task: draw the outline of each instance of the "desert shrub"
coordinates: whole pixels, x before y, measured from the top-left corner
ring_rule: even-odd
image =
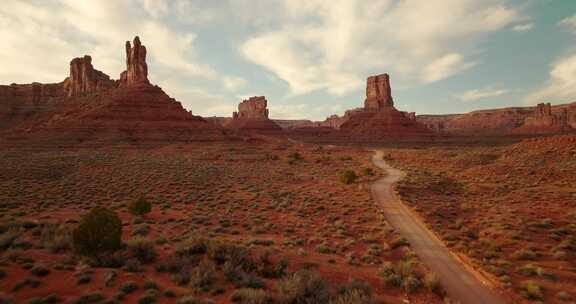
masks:
[[[350,290],[343,292],[345,293],[335,295],[330,301],[330,304],[368,304],[372,303],[370,296],[364,293],[360,290],[354,289],[355,290]]]
[[[438,277],[435,273],[427,273],[424,279],[424,284],[427,289],[436,294],[440,296],[444,296],[444,291]]]
[[[127,246],[129,251],[132,256],[138,260],[143,263],[147,263],[155,261],[157,254],[155,250],[154,243],[152,240],[150,240],[139,237],[131,239],[127,242]]]
[[[367,176],[373,176],[374,174],[373,170],[371,169],[373,168],[366,167],[364,169],[363,167],[363,171],[362,169],[364,175]]]
[[[420,278],[420,274],[416,271],[413,268],[412,262],[408,261],[401,261],[395,265],[389,262],[385,262],[382,266],[379,274],[383,279],[386,284],[391,286],[400,287],[409,293],[413,292],[419,289],[422,285]]]
[[[134,215],[138,215],[140,216],[149,213],[151,210],[151,203],[146,199],[144,195],[141,195],[140,197],[129,204],[129,211]]]
[[[289,153],[289,158],[291,161],[295,161],[302,160],[302,157],[300,153],[298,152],[294,152],[290,154]]]
[[[189,296],[185,296],[177,300],[176,304],[213,304],[215,303],[209,300],[200,299],[194,296],[190,295]]]
[[[72,246],[72,228],[70,225],[56,224],[46,224],[42,227],[41,234],[41,243],[43,247],[53,252],[57,252],[62,251],[68,249]]]
[[[158,290],[159,288],[156,282],[152,281],[147,279],[144,283],[143,286],[144,289],[148,290],[152,289],[154,290]]]
[[[542,287],[533,281],[523,281],[520,287],[521,291],[521,292],[527,299],[532,300],[540,300],[543,298]]]
[[[230,298],[231,301],[246,304],[263,304],[272,303],[272,299],[270,295],[265,291],[261,289],[242,288],[238,289],[231,293]]]
[[[82,217],[78,225],[73,232],[73,248],[76,253],[86,255],[98,255],[102,253],[118,250],[121,246],[122,224],[115,212],[101,207],[95,207],[88,213]]]
[[[279,303],[326,303],[329,299],[328,285],[324,279],[314,272],[306,270],[301,270],[281,280],[277,285]]]
[[[537,275],[542,272],[542,269],[539,267],[531,263],[527,264],[526,264],[518,268],[517,271],[522,274],[528,276],[532,276]]]
[[[21,236],[22,232],[21,228],[12,227],[0,235],[0,250],[5,250],[7,249]]]
[[[135,291],[139,288],[137,284],[136,283],[132,281],[129,281],[124,283],[120,286],[119,290],[125,294],[129,294]]]
[[[50,294],[49,296],[43,297],[34,298],[27,301],[27,304],[49,304],[58,303],[62,302],[60,298],[58,298],[58,296],[54,294]],[[1,301],[0,301],[0,303],[5,303]]]
[[[536,258],[537,254],[532,250],[523,248],[516,251],[512,254],[512,256],[514,259],[523,260],[532,260]]]
[[[190,283],[191,276],[189,271],[185,269],[182,269],[182,270],[178,272],[171,275],[171,278],[172,282],[180,286],[182,286],[186,285]]]
[[[106,298],[100,293],[90,293],[81,296],[75,301],[73,302],[76,304],[85,304],[98,303],[104,300]]]
[[[407,246],[409,245],[409,241],[406,238],[402,237],[395,237],[390,243],[390,247],[391,249],[395,249],[402,246]]]
[[[208,248],[208,241],[205,239],[197,237],[192,237],[182,243],[176,248],[175,253],[178,256],[182,257],[206,253]]]
[[[124,269],[125,271],[134,273],[141,272],[142,270],[142,266],[141,262],[137,259],[135,258],[131,258],[125,262]]]
[[[42,277],[48,275],[50,272],[50,270],[44,266],[40,265],[35,265],[30,271],[32,274],[38,277]]]
[[[156,303],[158,298],[158,294],[157,290],[151,289],[149,290],[148,290],[138,299],[137,303],[140,304],[149,304]]]
[[[215,272],[215,267],[214,263],[208,260],[203,260],[199,265],[192,269],[190,276],[190,283],[192,287],[200,289],[210,287],[213,281]]]
[[[350,184],[354,183],[357,179],[358,177],[354,170],[350,170],[349,169],[341,172],[339,176],[340,181],[345,184]]]
[[[330,303],[333,304],[366,304],[371,303],[372,293],[372,289],[367,283],[356,279],[354,279],[349,282],[343,285],[337,287],[336,291],[336,295],[331,299]]]

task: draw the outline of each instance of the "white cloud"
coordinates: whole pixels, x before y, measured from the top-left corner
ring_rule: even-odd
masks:
[[[445,79],[474,66],[476,63],[469,63],[465,62],[462,54],[452,53],[451,54],[447,54],[435,60],[426,66],[424,68],[422,72],[422,81],[426,83],[430,83]]]
[[[224,86],[227,90],[232,91],[236,91],[243,88],[247,85],[247,81],[244,79],[240,77],[234,76],[224,76],[223,78]]]
[[[575,33],[576,33],[576,14],[572,16],[564,19],[559,22],[559,25],[564,26],[569,29]]]
[[[506,94],[510,91],[503,89],[497,89],[489,86],[484,88],[470,90],[457,95],[455,96],[459,99],[466,102],[474,101],[480,99],[495,97],[501,96]]]
[[[532,23],[528,23],[524,24],[519,24],[512,27],[512,30],[518,32],[523,32],[532,30],[534,28],[534,24]]]
[[[477,1],[473,0],[407,0],[398,2],[390,0],[372,1],[332,0],[284,0],[276,26],[267,26],[247,40],[241,47],[242,54],[250,61],[262,66],[287,82],[293,94],[302,94],[322,89],[336,95],[343,95],[361,87],[367,75],[389,71],[394,79],[431,82],[443,79],[471,67],[463,58],[475,49],[480,38],[484,35],[504,28],[518,19],[518,12],[506,5],[504,0]],[[426,65],[428,70],[421,71]]]
[[[535,104],[539,102],[571,102],[576,100],[576,54],[571,54],[556,61],[551,67],[549,79],[545,85],[527,96],[526,101],[529,104]]]

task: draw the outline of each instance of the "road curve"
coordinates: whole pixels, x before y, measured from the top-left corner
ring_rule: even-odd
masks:
[[[429,268],[436,273],[451,300],[457,303],[466,304],[502,304],[507,303],[502,297],[486,286],[477,275],[458,260],[449,250],[401,201],[394,192],[394,185],[405,176],[403,172],[388,165],[383,159],[383,151],[377,151],[372,159],[374,164],[385,171],[387,175],[373,183],[371,187],[372,195],[381,206],[388,221],[392,227],[409,241],[412,249]]]

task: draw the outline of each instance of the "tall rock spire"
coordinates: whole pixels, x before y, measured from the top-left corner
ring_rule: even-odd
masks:
[[[146,49],[144,45],[142,45],[138,36],[136,36],[133,41],[133,45],[132,46],[128,40],[126,43],[126,60],[127,70],[123,72],[120,77],[120,81],[122,85],[129,86],[141,83],[149,84],[149,81],[147,77],[148,73],[148,70],[146,62]]]

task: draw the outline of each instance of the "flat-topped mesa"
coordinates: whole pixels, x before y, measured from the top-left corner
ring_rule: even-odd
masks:
[[[109,89],[115,87],[116,83],[113,79],[112,81],[109,76],[100,71],[93,68],[92,63],[92,59],[90,56],[86,55],[83,57],[74,58],[70,63],[70,76],[64,80],[64,87],[67,97],[71,97],[80,96],[85,94]]]
[[[552,107],[550,103],[540,103],[535,107],[532,115],[525,118],[523,126],[517,130],[521,132],[527,130],[531,131],[534,133],[559,132],[567,131],[570,127],[568,121],[568,114],[567,109],[561,109],[556,113],[552,113]]]
[[[126,60],[127,70],[121,73],[120,78],[120,82],[122,86],[132,86],[138,84],[149,84],[148,75],[148,70],[146,62],[146,49],[144,45],[142,45],[138,36],[136,36],[133,41],[133,47],[130,43],[130,41],[126,41]]]
[[[367,78],[366,93],[366,98],[364,102],[364,109],[371,111],[380,111],[387,107],[393,107],[394,104],[391,93],[390,79],[388,74],[380,74],[382,75],[371,76]]]
[[[233,118],[238,119],[238,118],[243,119],[268,119],[269,112],[267,108],[267,99],[263,96],[253,96],[241,102],[238,107],[238,112],[233,112]]]

